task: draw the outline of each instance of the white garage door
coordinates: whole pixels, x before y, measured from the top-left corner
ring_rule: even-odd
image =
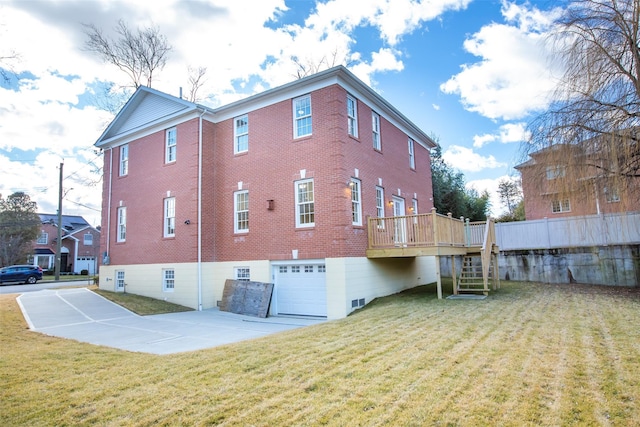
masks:
[[[325,264],[300,264],[298,265],[285,265],[275,266],[274,276],[276,299],[276,314],[302,315],[313,316],[327,316],[326,277]]]

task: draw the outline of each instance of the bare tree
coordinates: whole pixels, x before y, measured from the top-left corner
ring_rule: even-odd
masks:
[[[205,81],[204,77],[207,71],[207,67],[201,67],[195,68],[190,66],[188,67],[189,77],[189,81],[190,87],[188,100],[191,102],[198,102],[199,98],[198,98],[197,94],[200,88],[204,85]]]
[[[119,20],[115,30],[117,38],[109,38],[98,28],[93,24],[83,24],[88,39],[85,44],[85,50],[95,53],[106,62],[116,66],[128,75],[134,88],[144,85],[151,87],[154,73],[163,69],[166,64],[167,58],[172,50],[165,36],[161,34],[158,28],[153,26],[132,31],[123,20]]]
[[[298,79],[317,73],[322,70],[331,68],[338,65],[343,65],[346,67],[351,64],[347,54],[340,53],[336,47],[329,56],[325,55],[318,60],[309,57],[302,59],[296,56],[292,56],[291,59],[297,68],[296,72],[294,76]]]
[[[525,154],[544,151],[547,165],[562,167],[564,179],[554,181],[559,184],[565,183],[567,188],[556,188],[552,191],[582,193],[584,197],[606,187],[637,191],[640,185],[640,40],[640,0],[570,0],[548,42],[564,66],[565,72],[559,81],[551,108],[530,123],[531,139],[524,146]],[[558,145],[572,146],[568,149],[559,149]]]

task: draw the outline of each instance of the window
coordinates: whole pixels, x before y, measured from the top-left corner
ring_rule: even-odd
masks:
[[[307,273],[313,273],[314,270],[314,266],[312,265],[305,265],[304,268],[304,272]]]
[[[356,99],[348,95],[347,98],[347,120],[348,134],[354,137],[358,137],[357,120],[357,103]]]
[[[409,161],[411,169],[415,169],[415,164],[414,145],[414,141],[411,139],[408,140],[408,145]]]
[[[619,202],[620,198],[619,193],[617,188],[604,187],[604,191],[606,199],[607,202],[610,203]]]
[[[83,244],[86,246],[92,246],[93,244],[93,236],[91,233],[88,233],[84,234]]]
[[[412,199],[412,213],[413,215],[417,215],[418,213],[418,200],[416,199]]]
[[[361,183],[359,179],[352,178],[350,184],[351,193],[352,211],[352,225],[362,225],[362,216],[361,193]]]
[[[117,234],[116,238],[117,242],[124,242],[126,239],[126,207],[117,207]]]
[[[376,150],[380,151],[381,149],[380,123],[380,117],[377,113],[373,112],[372,113],[372,122],[373,144],[373,148]]]
[[[164,233],[164,237],[175,237],[175,197],[171,197],[164,199]]]
[[[560,165],[555,165],[557,166],[549,166],[546,168],[546,172],[547,180],[551,180],[563,177],[565,176],[565,171],[566,171],[565,167]]]
[[[48,242],[48,233],[42,231],[40,235],[38,236],[37,240],[37,244],[47,244]]]
[[[124,176],[128,174],[128,144],[126,144],[120,147],[120,163],[119,174],[120,176]]]
[[[326,271],[326,265],[322,264],[324,265],[319,265],[318,268],[318,272],[321,273],[325,273]]]
[[[163,269],[163,292],[173,292],[175,288],[175,271],[172,269]]]
[[[295,191],[296,210],[296,227],[307,227],[316,225],[314,215],[315,211],[314,206],[314,183],[312,179],[295,182],[296,192]]]
[[[311,100],[309,95],[307,95],[293,100],[294,131],[294,137],[297,138],[312,134]]]
[[[176,161],[177,139],[177,128],[173,128],[166,131],[166,148],[165,163],[170,163]]]
[[[287,269],[288,270],[287,266],[279,266],[279,273],[287,273]]]
[[[234,232],[237,233],[249,232],[249,199],[248,190],[234,192],[234,219],[235,217],[234,226]]]
[[[248,151],[248,115],[245,115],[234,119],[234,154],[236,154]]]
[[[234,271],[235,280],[244,281],[250,281],[250,268],[248,267],[236,267],[235,266]]]
[[[556,200],[552,201],[552,212],[555,213],[569,212],[570,210],[570,203],[569,199],[565,199],[563,200]]]
[[[116,278],[115,282],[116,292],[120,292],[124,291],[125,285],[125,272],[121,270],[120,271],[116,271]]]
[[[291,272],[294,273],[300,273],[300,266],[294,265],[295,266],[291,266]]]
[[[385,216],[384,207],[384,189],[381,187],[376,187],[376,205],[377,217],[381,218]]]

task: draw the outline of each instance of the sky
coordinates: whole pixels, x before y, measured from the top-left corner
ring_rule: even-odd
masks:
[[[18,190],[28,194],[42,213],[57,213],[60,166],[63,162],[63,214],[82,216],[94,226],[100,225],[102,155],[93,145],[114,116],[104,92],[109,88],[120,91],[131,83],[123,72],[86,50],[85,24],[93,24],[111,38],[119,19],[133,29],[156,26],[173,48],[165,68],[153,76],[152,88],[177,96],[189,92],[189,69],[207,68],[197,102],[214,108],[296,79],[295,57],[301,64],[319,64],[325,57],[330,63],[343,64],[441,145],[444,159],[454,169],[464,174],[467,187],[490,192],[494,217],[504,212],[497,194],[498,181],[519,176],[512,167],[522,162],[521,147],[527,137],[526,124],[550,105],[555,81],[562,71],[553,61],[554,55],[545,40],[563,1],[451,0],[156,0],[152,3],[103,0],[0,0],[0,68],[8,78],[0,82],[0,193],[5,198]]]

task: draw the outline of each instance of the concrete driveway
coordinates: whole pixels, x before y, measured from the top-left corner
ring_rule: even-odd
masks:
[[[21,294],[17,300],[30,329],[43,334],[131,351],[158,354],[169,354],[203,349],[265,336],[283,331],[320,323],[326,320],[316,319],[277,317],[259,318],[223,312],[216,309],[146,316],[139,316],[85,288],[46,290]]]

